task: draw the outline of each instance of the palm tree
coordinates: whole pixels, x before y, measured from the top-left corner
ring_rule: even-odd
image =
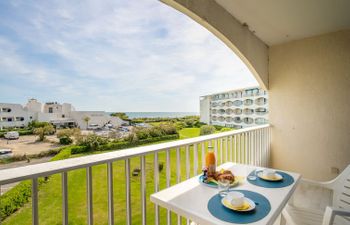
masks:
[[[87,116],[82,119],[86,122],[86,130],[88,128],[88,124],[90,120],[90,117]]]

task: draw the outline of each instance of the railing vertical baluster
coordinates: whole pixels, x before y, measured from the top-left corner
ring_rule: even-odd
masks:
[[[218,142],[217,144],[218,140],[216,138],[214,141],[214,151],[216,158],[215,156],[216,161],[216,165],[218,165]]]
[[[225,163],[228,162],[228,140],[229,140],[227,136],[225,139]]]
[[[223,146],[223,138],[220,138],[220,164],[224,163],[223,162],[223,153],[224,155]]]
[[[237,151],[237,163],[241,163],[241,153],[240,155],[241,147],[241,136],[239,133],[237,136],[237,142],[238,146]]]
[[[263,158],[262,153],[262,131],[263,130],[259,129],[259,166],[262,166],[262,156]]]
[[[146,167],[145,169],[146,162],[145,155],[142,155],[140,158],[141,177],[141,202],[142,220],[142,225],[146,225],[147,216],[146,211]]]
[[[233,162],[233,136],[230,136],[229,140],[230,138],[230,143],[229,148],[230,146],[230,152],[229,150],[230,154],[230,161]]]
[[[265,127],[263,130],[263,149],[264,163],[264,167],[267,167],[267,153],[266,149],[267,150],[266,146],[267,140],[266,142],[267,135],[266,131],[267,131]]]
[[[179,146],[176,150],[176,183],[180,183],[181,181],[181,152]],[[178,215],[177,218],[177,224],[180,225],[182,224],[182,220],[181,216]]]
[[[181,181],[181,153],[180,148],[177,148],[176,151],[176,171],[177,183],[180,183]]]
[[[2,221],[1,223],[2,219],[1,214],[0,215],[0,225],[1,225]],[[2,195],[1,188],[1,184],[0,187],[0,197]]]
[[[267,128],[269,129],[268,133],[269,131],[269,137],[268,142],[269,140],[268,151],[268,155],[267,153],[268,157],[268,161],[267,166],[271,166],[270,165],[271,160],[270,162],[271,158],[271,142],[272,132],[271,127]]]
[[[254,153],[254,131],[251,131],[250,134],[250,156],[251,154],[250,160],[250,164],[253,165],[254,165],[254,156],[255,158]]]
[[[189,179],[190,177],[190,150],[189,152],[190,147],[188,144],[185,148],[186,154],[186,179]]]
[[[237,135],[234,135],[234,154],[235,158],[234,156],[234,162],[238,163],[237,158],[237,153],[238,155],[237,150]]]
[[[107,178],[108,196],[108,224],[110,225],[114,225],[114,210],[113,189],[113,166],[112,162],[108,162],[107,165]],[[128,185],[127,183],[126,185]]]
[[[196,142],[193,146],[194,156],[194,164],[193,168],[194,172],[194,176],[196,176],[198,173],[198,145]]]
[[[245,157],[244,158],[244,163],[247,164],[248,164],[248,141],[249,137],[248,136],[248,132],[244,133],[244,153]]]
[[[241,147],[242,145],[241,150],[241,160],[244,165],[245,161],[245,133],[241,133]]]
[[[246,132],[245,135],[246,141],[245,139],[246,146],[245,153],[246,157],[245,162],[247,164],[249,164],[249,132]]]
[[[87,167],[86,170],[86,178],[87,196],[87,223],[88,225],[92,225],[93,223],[93,202],[92,177],[92,167]]]
[[[39,224],[38,213],[38,182],[37,178],[33,178],[32,181],[32,225],[37,225]]]
[[[171,185],[171,169],[170,160],[171,162],[170,157],[170,150],[166,150],[166,187],[170,187]],[[171,217],[171,211],[169,210],[167,210],[167,225],[171,225],[172,224]]]
[[[190,177],[190,153],[189,149],[190,151],[190,146],[188,145],[185,147],[186,151],[186,179],[189,179]],[[187,225],[191,224],[190,223],[190,220],[186,218]]]
[[[258,134],[257,130],[254,131],[255,135],[254,139],[255,143],[255,147],[254,145],[255,149],[254,151],[255,155],[255,158],[254,165],[256,165],[257,167],[258,163],[258,158],[259,160],[258,156],[259,158],[258,153]]]
[[[252,141],[251,146],[251,156],[252,154],[251,160],[251,164],[254,165],[255,165],[255,156],[256,158],[255,151],[255,131],[252,131],[251,134],[252,135],[251,138],[251,143]]]
[[[159,169],[158,156],[158,152],[154,153],[154,191],[155,193],[159,191]],[[160,224],[160,220],[159,207],[156,203],[155,206],[155,224],[158,225]]]
[[[67,172],[63,172],[61,175],[62,181],[62,224],[64,225],[68,225],[68,191],[67,176]]]
[[[201,143],[201,150],[202,164],[202,168],[206,167],[205,166],[205,143],[207,142],[204,141],[202,142]]]

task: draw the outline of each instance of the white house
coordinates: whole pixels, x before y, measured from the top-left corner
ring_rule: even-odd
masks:
[[[0,129],[11,127],[24,127],[28,125],[28,123],[35,120],[41,122],[48,122],[58,127],[72,127],[76,126],[82,129],[87,129],[87,124],[83,118],[89,117],[88,124],[95,124],[100,127],[102,127],[107,124],[111,124],[115,127],[119,126],[124,122],[120,118],[111,116],[107,113],[103,111],[75,111],[75,108],[71,104],[67,103],[60,104],[56,102],[48,102],[43,104],[34,99],[29,99],[25,106],[18,104],[0,103]]]

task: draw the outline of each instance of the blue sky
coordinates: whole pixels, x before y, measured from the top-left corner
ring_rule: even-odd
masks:
[[[11,1],[0,1],[0,102],[26,103],[27,99],[33,97],[43,102],[48,101],[70,102],[79,110],[129,111],[185,111],[192,112],[199,111],[199,96],[205,94],[238,88],[257,85],[256,81],[238,57],[233,54],[230,49],[204,28],[184,15],[156,0],[123,0],[45,1],[13,0]]]

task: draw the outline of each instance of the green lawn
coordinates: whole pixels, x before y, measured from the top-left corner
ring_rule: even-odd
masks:
[[[39,221],[40,225],[57,225],[61,224],[61,207],[62,203],[61,188],[61,179],[60,175],[50,176],[49,183],[43,184],[39,192]],[[68,173],[69,225],[75,225],[86,224],[87,213],[86,210],[86,178],[85,169],[79,169]],[[93,180],[94,224],[103,225],[107,224],[107,170],[106,165],[93,166]],[[126,225],[125,196],[125,192],[124,161],[118,161],[113,164],[114,174],[114,202],[115,224]],[[141,209],[140,176],[131,177],[132,215],[132,224],[138,225],[141,224]],[[146,156],[146,171],[147,193],[147,220],[148,224],[154,224],[154,206],[149,199],[149,195],[154,192],[153,175],[153,154]],[[18,211],[3,221],[2,225],[22,225],[31,224],[31,201]],[[166,169],[165,152],[159,153],[159,162],[164,164],[164,168],[160,173],[160,189],[166,188],[165,167]],[[176,152],[174,148],[171,152],[171,160],[170,164],[171,170],[171,184],[176,184]],[[186,138],[194,137],[199,135],[199,128],[186,128],[180,131],[180,138]],[[186,179],[185,162],[185,149],[181,148],[181,174],[182,180]],[[140,158],[131,158],[131,170],[140,167]],[[161,208],[161,220],[160,224],[166,224],[166,211]],[[193,150],[191,146],[191,166],[193,165]],[[198,145],[198,156],[201,160],[201,149]],[[200,159],[199,162],[198,173],[202,167]],[[175,224],[177,216],[173,215],[173,223]],[[193,168],[191,167],[191,177],[194,175]]]

